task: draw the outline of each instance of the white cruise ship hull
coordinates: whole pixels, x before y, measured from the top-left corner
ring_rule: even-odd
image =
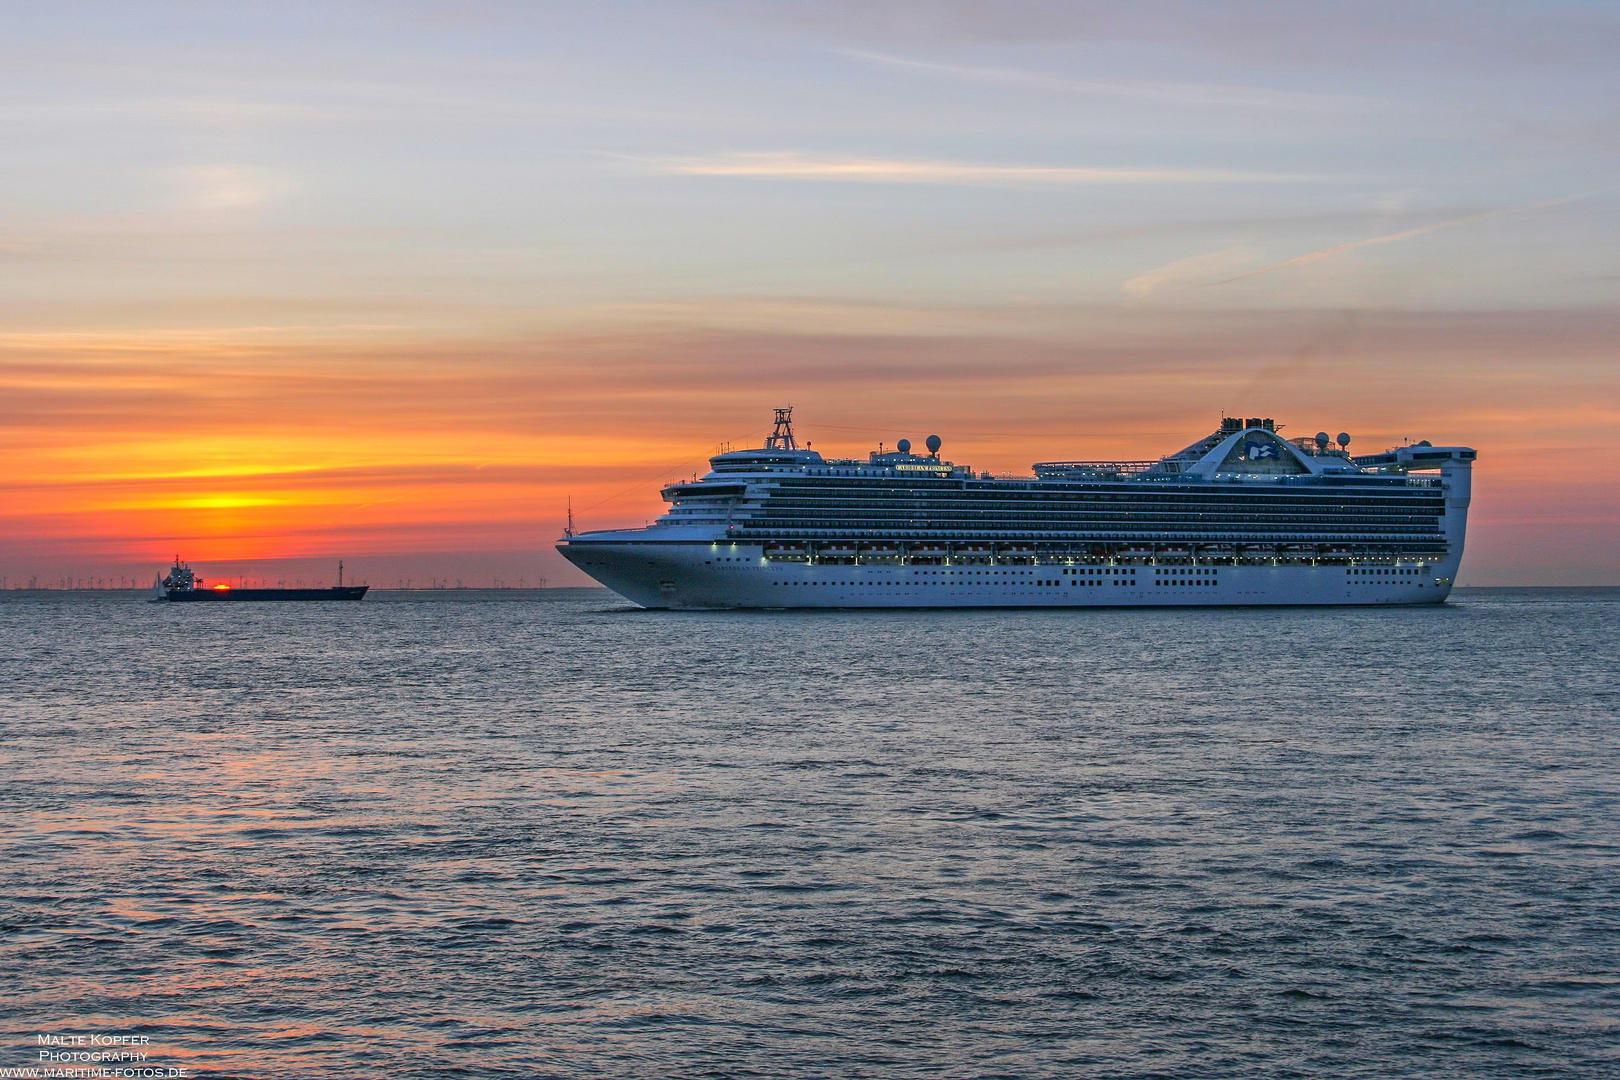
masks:
[[[1220,429],[1158,462],[1045,462],[1030,477],[996,476],[939,458],[940,439],[929,437],[927,455],[912,454],[907,439],[860,462],[796,448],[788,409],[778,409],[776,431],[763,448],[719,453],[706,476],[664,486],[670,511],[643,529],[567,532],[557,549],[583,572],[640,606],[667,609],[726,609],[1437,604],[1446,600],[1463,554],[1474,449],[1418,443],[1351,460],[1345,433],[1334,451],[1326,432],[1289,442],[1268,418],[1222,418]]]
[[[1442,603],[1451,590],[1455,569],[1450,560],[1437,565],[1352,566],[1295,564],[1181,565],[1054,563],[1014,565],[919,565],[819,564],[768,559],[762,545],[583,541],[575,539],[558,548],[575,565],[608,588],[643,607],[675,610],[829,608],[1236,606],[1253,605],[1405,605]]]

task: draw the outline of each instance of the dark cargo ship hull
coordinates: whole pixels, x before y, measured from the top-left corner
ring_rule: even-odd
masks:
[[[369,585],[325,588],[309,588],[275,589],[251,588],[168,590],[166,595],[169,602],[204,602],[342,600],[357,601],[363,599]]]

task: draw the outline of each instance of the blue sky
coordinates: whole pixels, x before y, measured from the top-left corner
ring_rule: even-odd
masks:
[[[902,306],[1109,303],[1128,298],[1182,306],[1546,307],[1611,303],[1616,285],[1615,153],[1620,147],[1615,8],[1596,5],[1362,5],[1301,9],[1294,5],[874,4],[121,5],[44,6],[14,19],[6,47],[7,229],[35,259],[44,301],[82,319],[61,276],[119,276],[132,259],[161,272],[140,284],[107,282],[112,301],[151,303],[166,277],[190,300],[199,288],[231,312],[321,297],[339,318],[482,324],[558,317],[595,304],[891,300]],[[1214,284],[1306,253],[1460,221],[1289,274]]]

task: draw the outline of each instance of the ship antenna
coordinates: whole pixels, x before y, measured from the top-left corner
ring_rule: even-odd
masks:
[[[775,425],[773,433],[766,441],[765,449],[784,450],[797,450],[796,441],[791,427],[792,406],[784,408],[778,408],[774,409],[775,419]]]
[[[571,538],[574,534],[574,521],[571,506],[571,497],[569,497],[567,504],[567,517],[565,529],[565,536]]]
[[[343,579],[343,563],[340,559],[338,566],[337,584],[340,589],[342,587]]]

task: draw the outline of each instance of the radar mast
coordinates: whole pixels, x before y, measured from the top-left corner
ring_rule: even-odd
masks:
[[[767,438],[764,449],[777,450],[798,450],[791,424],[792,406],[785,408],[778,408],[774,410],[775,416],[775,427],[771,436]]]

